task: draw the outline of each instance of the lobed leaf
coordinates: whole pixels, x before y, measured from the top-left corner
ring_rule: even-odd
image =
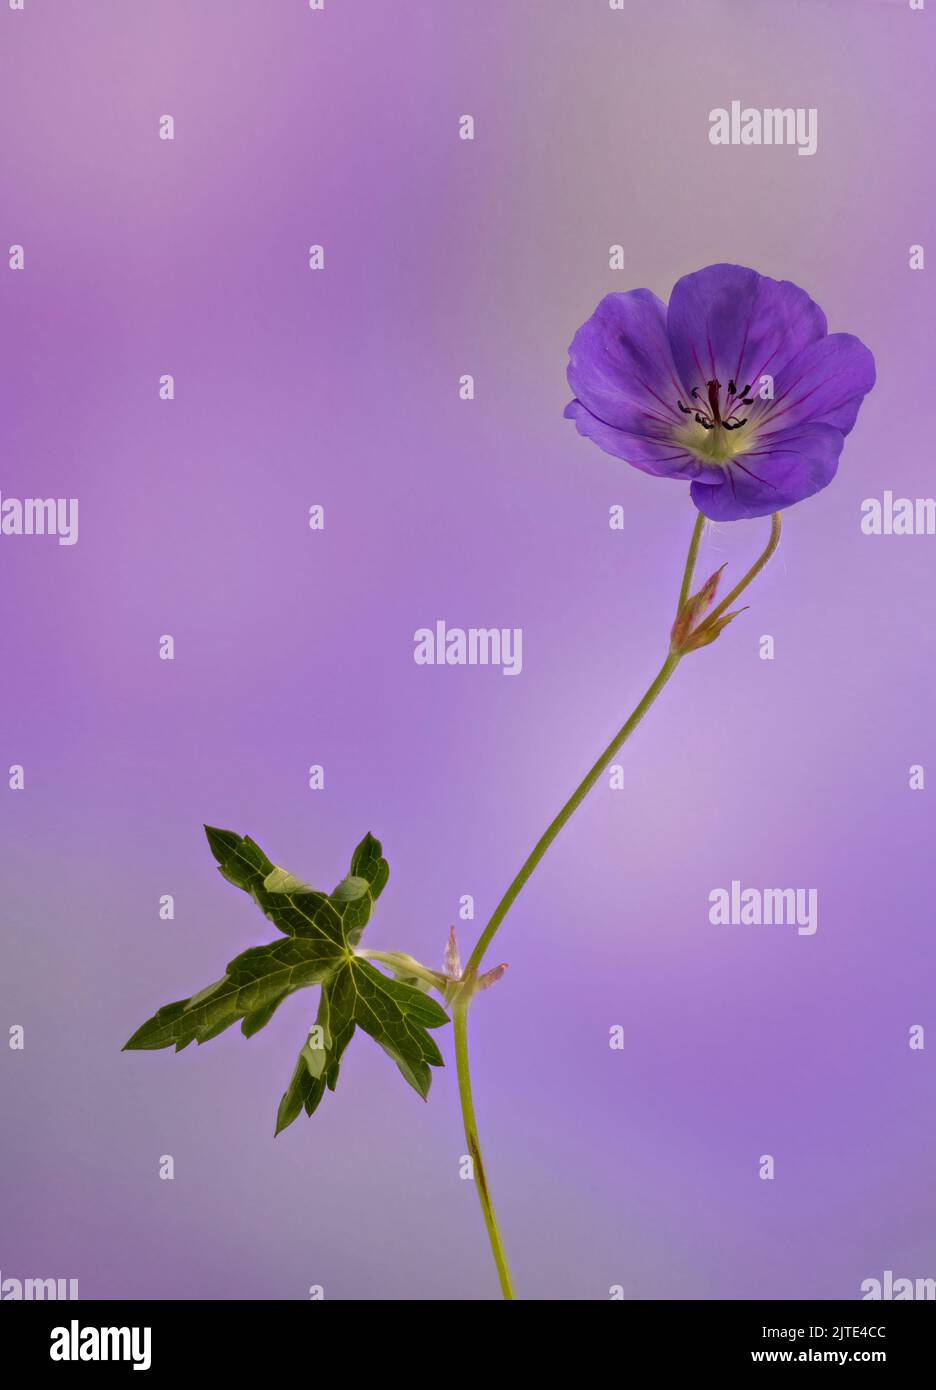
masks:
[[[401,981],[388,978],[367,961],[356,956],[331,984],[330,992],[337,1005],[381,1046],[396,1063],[404,1077],[425,1100],[431,1081],[430,1066],[444,1066],[440,1051],[426,1029],[441,1027],[449,1019],[442,1006],[421,990]]]
[[[266,1023],[285,997],[296,990],[324,980],[335,970],[342,957],[342,951],[329,940],[290,938],[247,950],[230,962],[222,979],[193,997],[164,1006],[135,1032],[123,1050],[158,1049],[174,1045],[178,1051],[193,1041],[206,1042],[240,1019],[251,1019],[244,1031],[248,1036]]]
[[[324,1032],[323,1047],[313,1047],[308,1039],[300,1052],[290,1084],[280,1102],[277,1114],[275,1134],[279,1133],[295,1120],[303,1109],[309,1117],[314,1113],[324,1095],[326,1088],[335,1091],[339,1073],[341,1057],[355,1030],[355,1025],[352,1019],[335,1006],[332,996],[332,982],[327,982],[322,988],[316,1024]]]
[[[425,1099],[431,1083],[431,1067],[443,1065],[441,1054],[428,1031],[449,1021],[441,1006],[426,994],[424,980],[390,979],[354,952],[390,873],[379,842],[368,833],[355,850],[348,875],[328,895],[316,890],[272,862],[252,839],[219,828],[205,827],[209,845],[224,878],[250,895],[283,936],[272,942],[243,952],[228,964],[224,977],[191,997],[162,1006],[125,1044],[125,1050],[177,1048],[208,1041],[239,1020],[245,1038],[264,1028],[287,995],[313,984],[322,985],[316,1024],[304,1044],[277,1113],[277,1135],[304,1111],[313,1115],[327,1089],[335,1090],[343,1053],[358,1026],[390,1055],[407,1081]],[[391,952],[405,965],[411,958]]]
[[[354,852],[350,872],[329,895],[315,890],[271,862],[255,842],[234,832],[205,827],[206,835],[223,877],[252,896],[269,920],[285,935],[323,937],[342,948],[356,945],[370,917],[374,905],[389,877],[389,866],[382,856],[380,842],[368,833]]]

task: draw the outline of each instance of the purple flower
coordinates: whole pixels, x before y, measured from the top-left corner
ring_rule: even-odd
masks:
[[[580,432],[609,453],[652,475],[691,481],[690,497],[701,513],[716,521],[773,514],[823,489],[834,478],[845,437],[853,427],[862,400],[875,383],[874,357],[858,338],[844,333],[828,334],[825,313],[804,291],[789,281],[776,281],[745,267],[718,263],[683,277],[676,283],[667,306],[646,288],[607,295],[576,334],[569,351],[568,380],[576,398],[564,410]]]

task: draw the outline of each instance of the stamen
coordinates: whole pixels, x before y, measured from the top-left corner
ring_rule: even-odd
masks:
[[[747,384],[739,390],[733,377],[729,382],[723,407],[720,398],[721,384],[715,377],[706,382],[707,410],[701,403],[703,399],[701,389],[694,385],[690,391],[690,401],[695,404],[695,412],[691,403],[687,407],[679,397],[675,403],[681,413],[687,415],[693,414],[695,422],[708,432],[723,427],[730,432],[739,429],[748,423],[748,417],[739,418],[738,406],[754,404],[754,398],[747,395],[751,385]]]
[[[750,385],[746,385],[739,391],[733,379],[729,384],[728,393],[726,404],[736,403],[740,400],[745,397],[750,389]],[[753,403],[753,399],[749,399],[742,402],[746,404]]]

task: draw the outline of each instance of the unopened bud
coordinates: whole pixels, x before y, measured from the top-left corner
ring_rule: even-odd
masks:
[[[479,991],[489,988],[501,978],[508,968],[507,963],[502,963],[478,978],[477,987]]]
[[[673,650],[690,650],[684,644],[696,623],[712,606],[725,565],[723,565],[708,578],[695,595],[691,596],[683,605],[678,614],[671,630],[671,643]]]
[[[744,608],[725,614],[709,626],[692,633],[681,649],[684,654],[699,649],[714,642],[727,625],[742,612],[747,610]]]
[[[444,972],[452,981],[461,979],[462,970],[456,937],[455,927],[451,926],[444,954],[443,967]]]

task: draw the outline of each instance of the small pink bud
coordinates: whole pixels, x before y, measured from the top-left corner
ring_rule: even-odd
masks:
[[[477,987],[479,991],[489,988],[501,978],[508,968],[507,963],[502,963],[479,977]]]
[[[727,561],[707,579],[696,596],[699,605],[698,614],[704,613],[712,604],[716,595],[721,576],[726,565]]]
[[[445,951],[443,965],[444,972],[451,980],[459,980],[462,974],[462,970],[456,937],[455,927],[451,926]]]
[[[680,609],[671,631],[671,643],[674,650],[688,650],[684,643],[697,622],[713,604],[725,565],[724,564],[708,578],[695,595],[691,596]]]

